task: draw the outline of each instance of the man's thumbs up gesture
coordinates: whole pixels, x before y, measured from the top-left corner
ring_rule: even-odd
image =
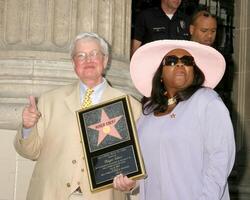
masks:
[[[38,110],[36,105],[35,98],[34,96],[29,96],[29,105],[26,106],[23,111],[22,116],[23,123],[23,127],[29,129],[27,128],[32,128],[38,121],[41,115],[41,114]]]

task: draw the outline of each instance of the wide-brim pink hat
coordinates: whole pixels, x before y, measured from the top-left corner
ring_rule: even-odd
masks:
[[[222,78],[224,74],[226,66],[224,56],[215,49],[209,46],[203,45],[199,43],[191,41],[181,40],[160,40],[148,43],[142,46],[136,50],[131,59],[130,66],[130,72],[132,80],[135,86],[140,93],[148,98],[151,94],[152,86],[152,79],[162,60],[165,55],[169,52],[174,49],[183,49],[189,52],[194,58],[196,64],[201,70],[205,76],[205,80],[203,85],[210,88],[214,88],[219,82]]]

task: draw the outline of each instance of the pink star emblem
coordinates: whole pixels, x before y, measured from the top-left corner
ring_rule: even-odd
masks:
[[[102,110],[101,117],[101,121],[95,124],[88,126],[90,128],[99,131],[98,141],[97,145],[99,145],[105,138],[108,135],[121,139],[123,139],[122,138],[118,131],[116,130],[115,125],[120,119],[122,116],[115,117],[110,119],[104,111],[105,110]]]

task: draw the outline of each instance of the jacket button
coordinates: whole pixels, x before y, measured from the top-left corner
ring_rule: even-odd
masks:
[[[77,185],[80,185],[80,182],[78,180]]]
[[[69,183],[65,184],[68,186],[66,187],[71,187],[71,184]]]
[[[81,172],[84,172],[84,169],[82,167]]]
[[[76,160],[72,160],[72,163],[75,164],[76,164]]]

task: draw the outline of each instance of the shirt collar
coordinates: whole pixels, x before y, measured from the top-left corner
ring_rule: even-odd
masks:
[[[102,82],[93,88],[91,88],[95,91],[98,91],[102,89],[106,84],[107,82],[105,78],[102,78]],[[80,84],[80,88],[84,93],[88,88],[88,86],[86,85],[81,81]]]
[[[99,100],[103,92],[107,85],[107,80],[104,78],[102,78],[102,82],[93,88],[92,89],[94,90],[93,94],[95,100],[97,97],[97,101]],[[82,99],[85,93],[88,88],[87,85],[84,84],[84,83],[80,81],[80,99],[81,97],[80,101],[81,99],[81,103],[83,99]]]

